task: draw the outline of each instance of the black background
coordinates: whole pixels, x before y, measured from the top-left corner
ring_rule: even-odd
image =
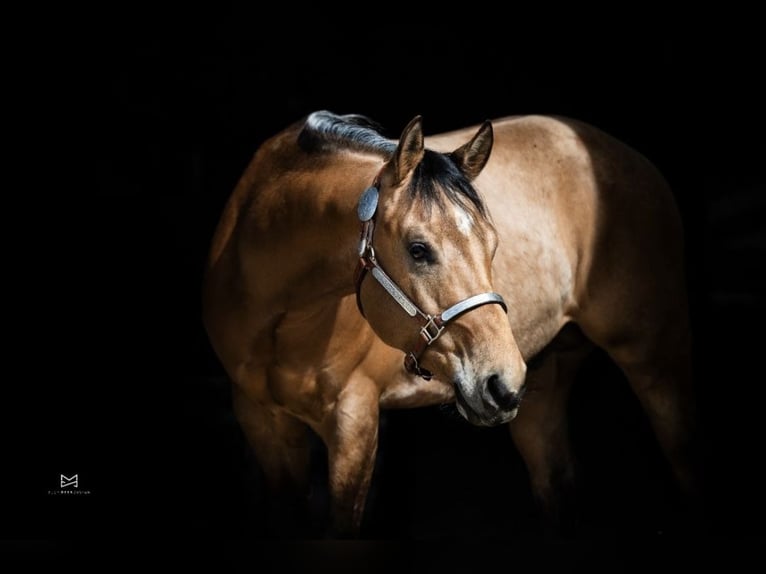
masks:
[[[363,532],[365,540],[434,541],[425,555],[448,556],[462,544],[487,543],[510,563],[525,553],[549,561],[604,559],[618,569],[654,548],[683,564],[691,557],[724,560],[757,554],[764,535],[763,406],[766,397],[759,359],[762,354],[765,189],[761,75],[763,49],[746,14],[653,14],[635,5],[600,15],[508,8],[508,15],[473,7],[416,15],[384,4],[344,11],[275,6],[267,17],[259,7],[221,4],[196,8],[114,6],[81,35],[72,32],[65,52],[52,45],[46,53],[49,74],[35,84],[36,131],[24,173],[32,189],[43,185],[54,192],[51,200],[34,199],[24,212],[44,233],[17,237],[14,262],[21,300],[20,350],[11,357],[22,369],[23,406],[10,419],[11,468],[3,533],[9,539],[70,539],[70,543],[18,546],[24,555],[53,556],[106,544],[124,558],[176,535],[201,541],[226,539],[219,566],[276,564],[348,555],[399,568],[391,546],[263,543],[263,498],[257,467],[233,418],[225,376],[208,345],[200,319],[200,282],[205,253],[225,200],[260,142],[316,108],[369,115],[395,137],[411,117],[422,113],[427,134],[507,115],[532,113],[565,115],[590,122],[638,149],[658,166],[674,188],[686,227],[689,280],[695,333],[697,385],[706,449],[710,523],[702,533],[677,527],[673,486],[642,413],[620,373],[598,353],[584,368],[571,403],[572,432],[582,469],[579,524],[572,538],[549,542],[536,526],[524,468],[505,429],[477,429],[441,408],[388,412],[382,420],[380,453]],[[77,473],[90,495],[75,498],[50,496],[61,474]],[[314,474],[321,489],[321,463]]]

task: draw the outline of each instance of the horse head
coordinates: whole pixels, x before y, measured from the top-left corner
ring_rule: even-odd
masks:
[[[359,254],[361,263],[357,279],[357,302],[372,328],[385,343],[406,352],[405,366],[412,373],[453,385],[459,412],[471,423],[488,426],[507,422],[516,415],[527,368],[513,337],[503,298],[492,290],[492,261],[498,245],[497,233],[481,198],[472,183],[487,163],[494,142],[491,122],[485,122],[471,140],[450,153],[442,154],[425,148],[420,117],[416,117],[406,126],[390,159],[384,164],[372,185],[361,195],[358,212],[362,225]],[[370,273],[377,281],[362,281]]]

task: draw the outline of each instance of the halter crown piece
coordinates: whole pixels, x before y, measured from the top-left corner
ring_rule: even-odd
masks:
[[[406,295],[377,262],[374,249],[372,244],[376,213],[379,200],[379,180],[377,176],[372,185],[363,191],[358,202],[357,211],[361,226],[358,254],[360,260],[355,272],[356,301],[361,314],[365,316],[360,295],[362,282],[369,271],[376,280],[410,317],[416,318],[420,326],[419,334],[412,350],[405,355],[404,366],[407,371],[429,381],[433,377],[432,373],[419,365],[418,361],[428,346],[436,341],[450,322],[467,312],[487,304],[499,304],[507,314],[507,308],[502,296],[493,292],[487,292],[469,297],[434,315],[426,314]]]

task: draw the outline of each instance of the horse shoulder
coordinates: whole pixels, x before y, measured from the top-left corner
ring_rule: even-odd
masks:
[[[676,324],[671,330],[682,332],[686,327],[685,315],[686,305],[682,220],[670,186],[654,164],[635,149],[594,127],[572,122],[589,153],[597,212],[592,238],[583,257],[577,295],[582,321],[587,322],[589,334],[605,342],[639,337],[661,341],[660,332],[667,329],[668,322]]]
[[[541,244],[549,254],[563,253],[571,265],[571,290],[563,302],[561,319],[578,322],[589,335],[602,342],[651,336],[667,329],[668,322],[677,323],[679,333],[685,329],[684,311],[686,307],[685,284],[683,276],[683,232],[680,216],[670,186],[654,164],[639,152],[620,140],[593,126],[572,119],[532,117],[508,122],[497,138],[502,143],[506,132],[506,153],[516,159],[508,159],[517,184],[511,191],[512,200],[507,212],[521,211],[524,218],[511,218],[505,225],[510,230],[522,229],[524,237],[541,237],[549,243]],[[525,324],[538,331],[547,323],[528,313],[531,319]],[[549,303],[555,294],[548,291],[544,296]],[[507,273],[520,268],[517,260]],[[522,246],[524,238],[518,235],[514,239]],[[530,268],[537,273],[541,272],[539,266]]]
[[[581,255],[587,248],[595,214],[595,194],[588,170],[587,151],[570,128],[553,118],[538,116],[503,118],[495,123],[495,143],[489,162],[475,182],[487,203],[501,242],[492,267],[498,290],[508,297],[509,315],[517,342],[524,356],[531,356],[551,340],[569,319],[573,306],[578,267]]]

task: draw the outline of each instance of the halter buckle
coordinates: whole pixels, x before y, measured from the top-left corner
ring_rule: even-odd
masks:
[[[420,332],[426,342],[427,345],[430,345],[437,340],[445,328],[445,324],[439,325],[435,322],[436,317],[427,314],[427,321],[420,330]]]

